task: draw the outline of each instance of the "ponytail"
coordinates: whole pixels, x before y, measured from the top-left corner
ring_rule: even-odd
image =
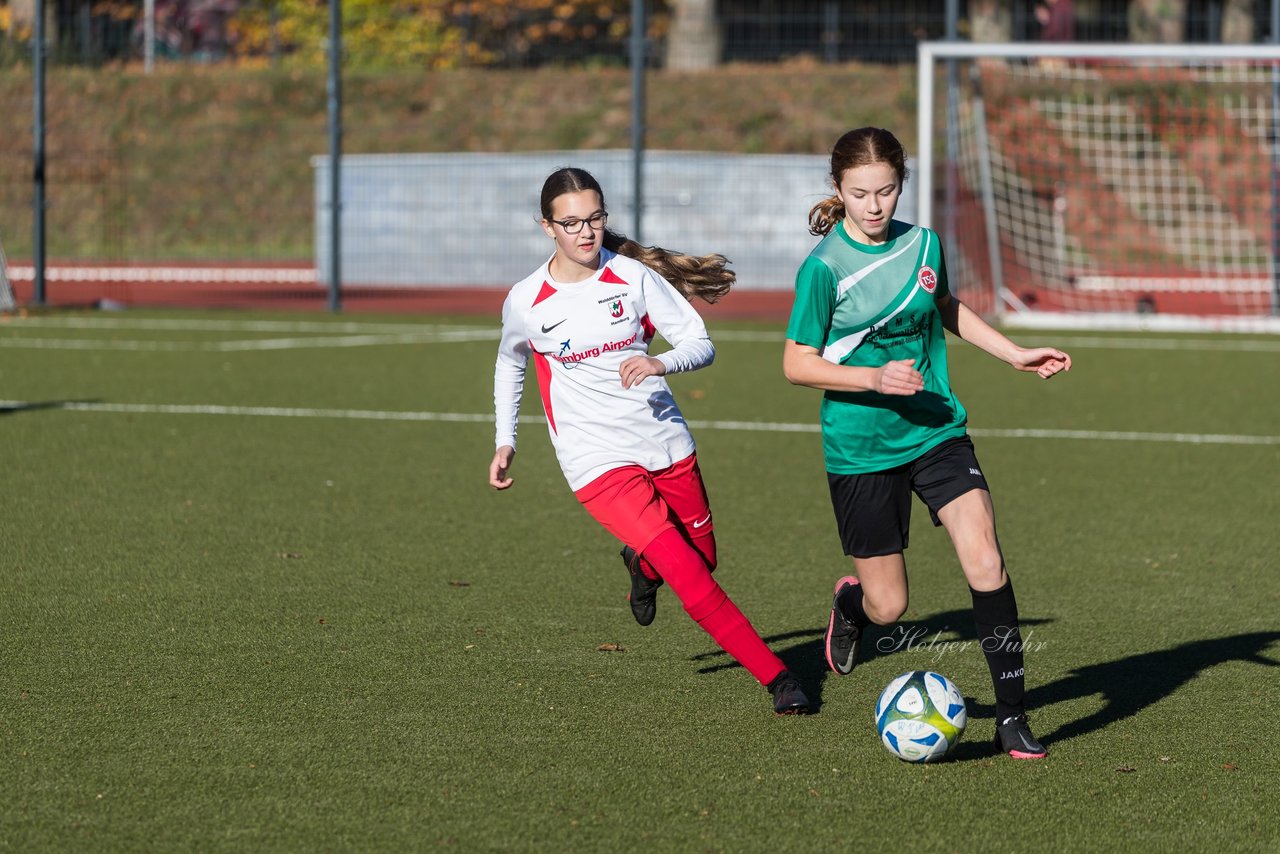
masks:
[[[812,235],[819,236],[825,236],[844,218],[845,214],[844,204],[839,197],[833,195],[815,204],[809,213],[809,230]]]
[[[729,261],[725,256],[718,254],[696,256],[674,252],[655,246],[644,246],[606,227],[603,244],[605,248],[638,261],[656,272],[669,282],[688,300],[698,297],[709,303],[715,303],[729,292],[736,279],[736,273],[728,268]]]

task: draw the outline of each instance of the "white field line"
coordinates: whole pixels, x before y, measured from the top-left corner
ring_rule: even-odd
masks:
[[[35,349],[79,349],[154,350],[158,351],[278,349],[331,346],[374,346],[379,344],[464,342],[499,339],[498,321],[485,325],[404,324],[354,321],[337,322],[218,319],[214,320],[82,316],[78,317],[38,317],[16,318],[0,323],[0,331],[25,328],[227,332],[236,333],[284,333],[294,336],[322,335],[341,336],[315,339],[304,337],[283,338],[256,346],[247,341],[243,343],[142,342],[135,344],[123,339],[92,345],[75,338],[48,339],[49,343],[31,343],[46,340],[34,338],[0,338],[0,346]],[[1049,332],[1043,343],[1067,349],[1252,352],[1280,352],[1280,338],[1256,339],[1218,339],[1090,336],[1054,337]],[[782,331],[713,329],[712,341],[773,344],[781,345],[785,337]],[[948,345],[962,346],[960,342],[948,336]],[[349,339],[349,335],[370,337]]]
[[[1123,349],[1176,351],[1273,352],[1280,352],[1280,338],[1264,339],[1244,339],[1206,340],[1133,337],[1054,337],[1049,332],[1042,341],[1021,341],[1025,346],[1053,346],[1064,350],[1081,349]],[[766,343],[772,342],[781,345],[785,337],[784,333],[775,333],[740,330],[713,330],[711,336],[713,341],[724,341]],[[948,346],[964,346],[962,342],[949,335],[947,339]]]
[[[362,321],[337,321],[331,322],[266,320],[150,318],[123,316],[31,316],[23,318],[12,318],[3,325],[13,328],[32,327],[85,329],[134,329],[157,330],[306,333],[406,333],[437,332],[497,328],[497,323],[474,326],[426,323],[385,323]]]
[[[284,407],[227,406],[202,404],[142,404],[83,402],[71,401],[48,403],[0,400],[0,409],[9,411],[58,409],[67,411],[127,414],[200,415],[333,419],[376,421],[480,423],[492,423],[494,415],[487,413],[464,413]],[[1022,428],[973,428],[968,432],[978,438],[1041,439],[1116,441],[1212,445],[1280,446],[1280,436],[1217,434],[1165,433],[1136,431],[1070,430]],[[783,433],[817,433],[820,429],[816,423],[764,422],[721,420],[690,420],[689,425],[695,429]],[[522,424],[546,424],[544,416],[527,415],[520,418]]]
[[[242,339],[222,341],[167,341],[123,339],[37,338],[31,337],[0,338],[0,348],[21,349],[54,350],[165,352],[220,352],[340,348],[345,347],[386,346],[407,344],[452,343],[467,341],[497,340],[499,331],[459,329],[434,332],[410,332],[395,334],[376,334],[258,339]]]
[[[46,279],[55,282],[102,282],[219,283],[318,284],[317,271],[312,267],[251,267],[175,266],[171,265],[152,267],[105,266],[50,266],[45,271]],[[12,265],[9,269],[10,277],[16,281],[31,281],[36,273],[33,265]]]
[[[424,333],[407,333],[392,335],[377,334],[250,340],[219,342],[207,348],[219,351],[234,351],[293,349],[340,347],[384,346],[398,344],[447,343],[466,341],[498,340],[498,330],[461,330],[456,332]]]

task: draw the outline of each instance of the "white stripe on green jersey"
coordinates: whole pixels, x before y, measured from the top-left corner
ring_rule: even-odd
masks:
[[[894,311],[877,322],[828,344],[822,351],[822,358],[839,365],[865,338],[868,334],[883,326],[907,307],[915,293],[913,287]],[[841,280],[837,288],[838,296],[844,294],[864,279],[885,265],[896,260],[911,249],[918,241],[919,234],[932,234],[924,229],[916,229],[917,236],[891,255],[868,265]],[[927,256],[927,245],[924,252]]]
[[[914,367],[924,376],[925,389],[911,396],[885,395],[873,392],[825,392],[821,412],[827,471],[839,474],[855,474],[886,470],[912,461],[944,440],[965,434],[966,412],[950,388],[943,328],[935,301],[949,294],[942,248],[936,234],[928,229],[894,220],[886,243],[870,245],[852,241],[841,222],[816,246],[797,272],[796,295],[786,337],[818,350],[824,359],[836,364],[876,368],[894,360],[915,359]]]

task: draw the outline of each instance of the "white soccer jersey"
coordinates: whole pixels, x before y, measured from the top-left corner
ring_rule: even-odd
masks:
[[[557,282],[550,276],[549,261],[510,290],[502,310],[502,334],[495,367],[496,446],[516,445],[517,417],[527,362],[532,359],[553,445],[566,480],[575,492],[609,470],[635,464],[654,472],[692,455],[695,444],[664,377],[652,376],[628,389],[622,387],[619,368],[631,356],[646,355],[656,329],[673,347],[658,356],[669,375],[710,365],[715,352],[701,317],[670,283],[638,261],[602,249],[599,270],[589,279],[572,283]]]

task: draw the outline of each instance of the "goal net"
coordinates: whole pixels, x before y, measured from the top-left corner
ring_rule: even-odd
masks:
[[[919,151],[916,159],[920,221],[941,233],[955,290],[973,308],[1011,324],[1105,328],[1170,328],[1280,331],[1280,50],[1280,46],[1117,45],[1069,44],[1043,45],[924,42],[919,46]]]

